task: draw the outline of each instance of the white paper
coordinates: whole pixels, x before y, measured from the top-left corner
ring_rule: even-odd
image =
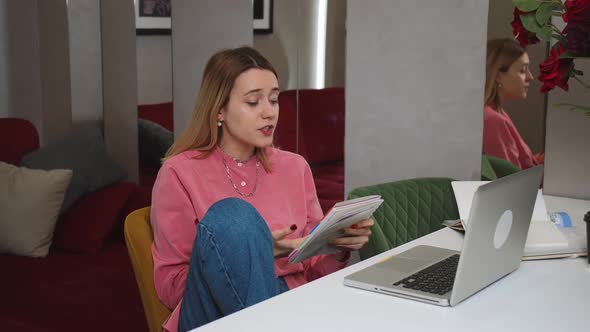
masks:
[[[473,197],[478,187],[489,182],[490,181],[453,181],[452,185],[456,199],[460,217],[467,224]],[[532,222],[543,222],[545,221],[550,222],[542,192],[539,188],[532,216]]]
[[[559,230],[550,220],[546,207],[545,201],[541,190],[539,190],[537,196],[530,226],[524,251],[525,256],[562,252],[567,250],[569,246],[568,237]],[[464,222],[467,228],[469,214],[473,197],[478,187],[490,181],[453,181],[452,185],[456,199],[460,217]]]
[[[331,254],[338,251],[328,245],[330,241],[342,235],[341,230],[354,224],[361,220],[369,218],[380,205],[383,201],[379,195],[372,195],[370,196],[362,197],[355,199],[337,203],[326,215],[323,219],[307,238],[307,239],[289,254],[288,258],[291,263],[300,262],[313,256],[321,254]]]

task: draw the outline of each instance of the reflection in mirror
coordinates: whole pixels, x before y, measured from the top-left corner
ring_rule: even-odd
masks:
[[[484,153],[494,157],[482,160],[482,176],[485,180],[495,175],[500,176],[508,172],[512,172],[521,168],[527,168],[534,164],[542,162],[544,148],[546,107],[545,96],[540,93],[541,84],[537,79],[539,72],[539,65],[547,54],[547,43],[541,42],[526,47],[525,52],[528,57],[530,73],[521,85],[528,85],[528,93],[522,96],[503,99],[501,108],[506,113],[484,113]],[[504,38],[514,39],[511,23],[514,19],[513,12],[514,8],[511,0],[489,1],[488,24],[488,41],[493,39]],[[508,126],[513,129],[510,134],[499,131],[500,121],[502,129]],[[503,86],[501,82],[495,82],[498,90],[507,91],[507,87]],[[506,78],[511,73],[510,69],[506,74],[499,74]],[[517,70],[514,77],[518,77],[519,72]],[[523,60],[519,56],[517,61]],[[509,165],[504,160],[510,161]],[[516,165],[516,170],[511,164]],[[527,151],[530,147],[531,152]],[[492,57],[487,60],[491,61]]]
[[[267,35],[254,35],[254,46],[270,60],[278,71],[281,89],[279,122],[275,136],[275,145],[284,150],[300,153],[311,166],[320,202],[324,211],[330,208],[334,203],[342,200],[344,193],[344,120],[345,102],[344,98],[345,32],[346,1],[320,0],[291,1],[287,0],[274,0],[273,34]]]
[[[139,181],[141,185],[152,186],[160,166],[160,160],[174,140],[173,127],[172,76],[171,37],[169,27],[169,21],[167,27],[161,24],[170,17],[170,0],[147,1],[135,0],[136,22],[137,31],[136,42],[137,70],[138,96],[138,138],[139,160]],[[162,9],[156,12],[154,8]]]
[[[273,0],[272,5],[272,29],[270,33],[253,35],[253,46],[269,59],[278,72],[281,92],[279,125],[275,136],[275,145],[285,150],[296,152],[304,156],[312,167],[323,207],[327,207],[343,198],[344,168],[343,164],[344,144],[344,98],[345,30],[346,2],[331,0],[307,0],[303,1]],[[137,35],[139,144],[140,154],[140,183],[153,184],[157,170],[157,158],[165,149],[165,142],[173,140],[173,133],[171,42],[170,35]]]

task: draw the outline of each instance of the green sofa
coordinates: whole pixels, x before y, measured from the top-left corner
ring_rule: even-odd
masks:
[[[416,178],[405,180],[357,188],[351,191],[348,196],[349,199],[370,195],[381,195],[385,202],[372,214],[376,224],[372,227],[372,234],[368,244],[360,250],[360,259],[365,259],[418,238],[442,228],[442,220],[459,219],[459,214],[451,184],[452,178]]]

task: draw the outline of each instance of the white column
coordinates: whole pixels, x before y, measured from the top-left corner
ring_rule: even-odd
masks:
[[[71,82],[71,97],[72,121],[74,128],[89,124],[95,126],[102,127],[103,121],[102,78],[102,64],[100,24],[100,2],[95,0],[68,0],[69,49]]]
[[[376,0],[372,1],[348,1],[347,13],[346,68],[345,191],[361,186],[416,177],[441,176],[464,180],[479,179],[482,143],[484,79],[488,1],[401,1]]]
[[[42,96],[42,106],[43,138],[46,143],[58,141],[72,132],[71,92],[68,30],[68,18],[66,0],[37,0],[39,24],[39,42]]]
[[[206,63],[212,54],[224,48],[232,48],[252,44],[253,39],[252,2],[247,0],[236,1],[232,0],[174,0],[172,4],[172,46],[173,80],[174,120],[174,129],[176,137],[184,130],[191,116],[199,89],[202,76]]]
[[[138,150],[137,127],[137,76],[135,20],[133,0],[100,0],[101,18],[102,65],[104,134],[108,151],[112,158],[127,171],[130,180],[138,181]]]

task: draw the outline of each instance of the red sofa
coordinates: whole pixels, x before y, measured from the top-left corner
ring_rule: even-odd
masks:
[[[344,88],[338,87],[333,88],[288,90],[282,92],[279,96],[280,115],[274,144],[284,150],[300,153],[308,162],[312,170],[319,200],[324,213],[336,203],[344,199],[344,137],[345,103]],[[299,108],[299,114],[297,114],[297,104]],[[298,122],[300,128],[295,127]]]
[[[2,274],[0,289],[3,299],[0,303],[0,325],[4,331],[107,331],[111,330],[146,331],[147,326],[137,286],[122,234],[124,217],[132,211],[150,204],[150,190],[128,182],[121,182],[103,188],[82,198],[60,216],[54,234],[54,240],[48,256],[44,258],[32,258],[0,253],[0,263]],[[38,134],[30,122],[20,119],[0,119],[0,161],[18,165],[21,157],[39,147]],[[70,249],[84,246],[93,246],[89,252]],[[107,235],[103,239],[95,237],[99,231]]]

